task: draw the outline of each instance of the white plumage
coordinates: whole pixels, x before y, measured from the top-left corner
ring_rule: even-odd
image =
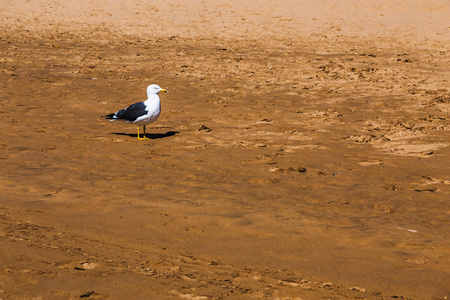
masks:
[[[160,99],[158,94],[161,92],[168,92],[164,89],[155,84],[147,86],[147,100],[143,102],[139,102],[135,103],[124,109],[120,110],[115,113],[109,114],[103,117],[111,121],[115,121],[120,120],[138,125],[138,131],[137,138],[140,140],[144,140],[148,139],[145,135],[145,125],[155,122],[159,118],[161,111],[161,104]],[[143,127],[143,138],[140,137],[140,128],[141,124]]]

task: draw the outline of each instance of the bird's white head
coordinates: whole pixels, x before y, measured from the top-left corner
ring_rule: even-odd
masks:
[[[167,90],[162,88],[155,84],[154,84],[147,86],[147,94],[148,96],[158,94],[161,92],[167,92]]]

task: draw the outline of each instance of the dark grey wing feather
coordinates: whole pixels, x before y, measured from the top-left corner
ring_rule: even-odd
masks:
[[[143,115],[147,114],[146,107],[146,106],[143,102],[139,102],[134,104],[133,104],[127,108],[119,111],[115,113],[113,119],[122,119],[131,122],[135,121],[137,118]]]

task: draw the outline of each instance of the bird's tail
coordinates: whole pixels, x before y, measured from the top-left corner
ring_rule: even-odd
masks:
[[[114,118],[115,114],[116,113],[111,113],[113,114],[104,115],[106,116],[101,116],[102,118],[107,119],[113,120],[117,118]]]

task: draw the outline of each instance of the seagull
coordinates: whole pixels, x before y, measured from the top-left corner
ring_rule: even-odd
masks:
[[[143,102],[138,102],[133,104],[126,108],[110,114],[103,116],[102,117],[111,121],[121,120],[138,125],[138,131],[137,136],[138,140],[145,140],[149,139],[145,135],[145,125],[155,122],[159,118],[161,110],[161,106],[160,99],[158,95],[161,92],[167,92],[167,90],[162,88],[155,84],[147,86],[147,100]],[[140,137],[140,126],[143,125],[143,138]]]

